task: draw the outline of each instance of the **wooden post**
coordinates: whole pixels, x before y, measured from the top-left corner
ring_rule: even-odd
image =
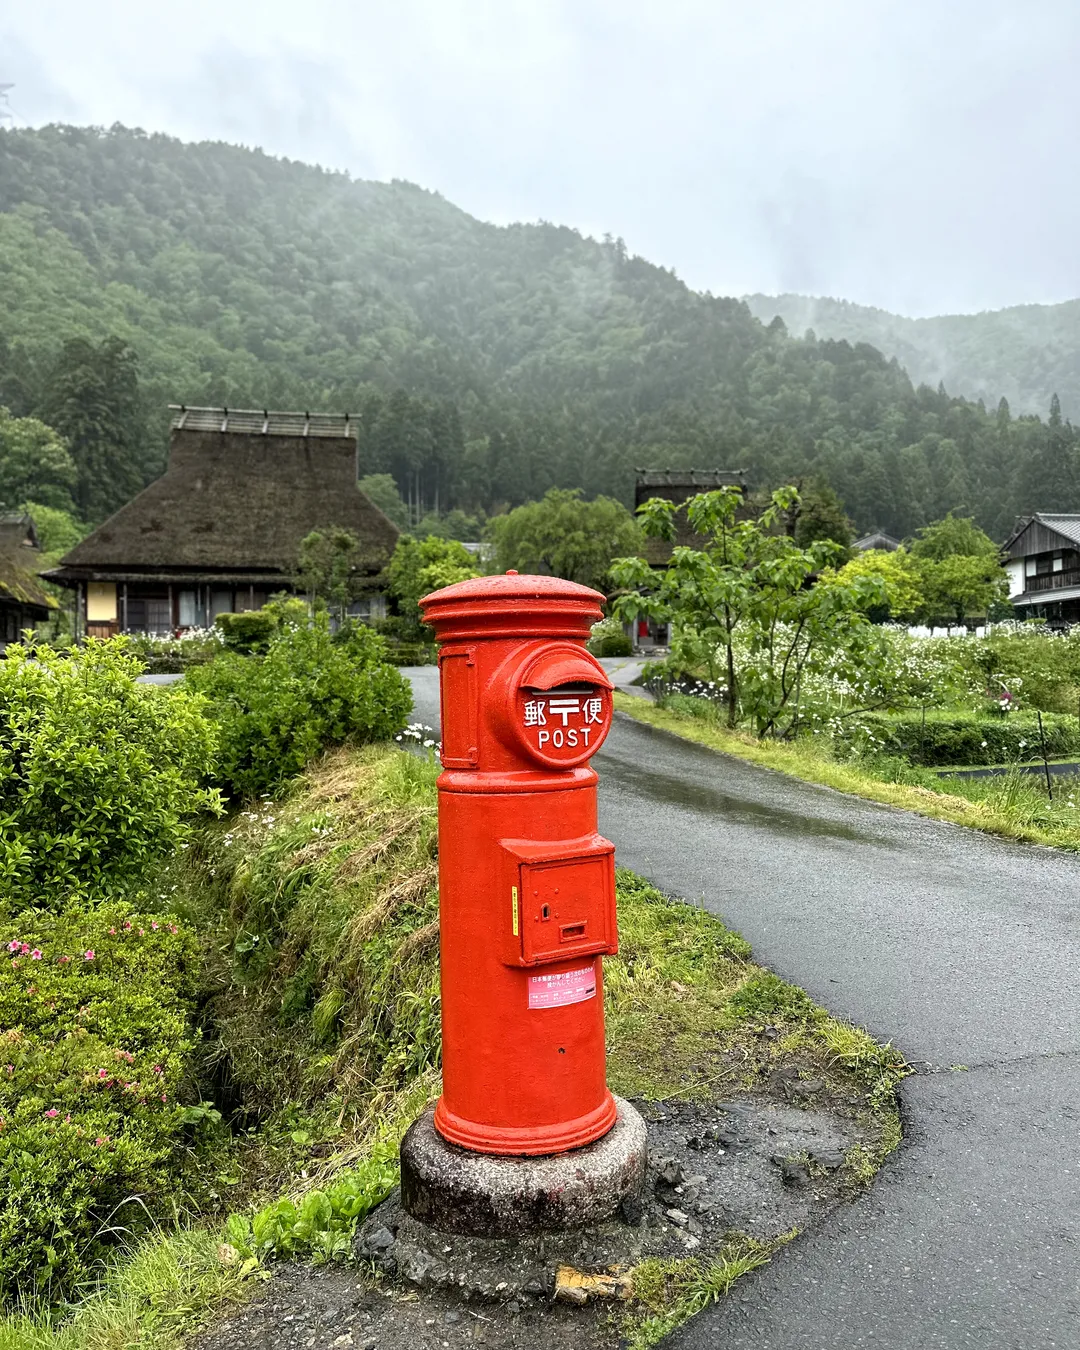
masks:
[[[1048,762],[1041,710],[1037,710],[1037,714],[1040,737],[1040,741],[1049,800],[1053,801],[1053,794]]]
[[[128,629],[128,585],[126,581],[122,584],[122,614],[121,631],[125,633]]]

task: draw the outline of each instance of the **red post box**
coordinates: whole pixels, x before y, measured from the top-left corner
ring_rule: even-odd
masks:
[[[421,607],[439,641],[443,773],[439,779],[439,863],[444,1092],[435,1110],[434,1127],[446,1141],[483,1154],[550,1155],[591,1144],[611,1129],[617,1105],[606,1085],[602,955],[617,951],[613,845],[597,832],[597,775],[587,763],[608,734],[612,716],[611,681],[585,647],[591,625],[603,615],[599,593],[557,578],[509,574],[461,582],[424,597]]]

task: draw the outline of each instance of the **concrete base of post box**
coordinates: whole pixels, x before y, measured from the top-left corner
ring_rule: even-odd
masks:
[[[613,1217],[626,1197],[641,1194],[647,1159],[647,1130],[641,1115],[627,1102],[616,1097],[618,1113],[615,1125],[603,1138],[586,1147],[547,1157],[502,1157],[471,1152],[445,1141],[434,1128],[432,1106],[409,1128],[401,1144],[401,1200],[406,1213],[436,1229],[473,1236],[500,1237],[586,1226]]]

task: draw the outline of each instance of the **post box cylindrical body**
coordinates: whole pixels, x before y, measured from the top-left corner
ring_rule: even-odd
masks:
[[[602,955],[617,951],[613,846],[597,832],[597,777],[588,762],[611,726],[611,680],[584,647],[591,625],[602,616],[600,594],[557,578],[506,575],[462,582],[425,597],[420,605],[439,642],[443,774],[439,778],[439,879],[444,1091],[435,1111],[435,1127],[446,1140],[481,1153],[542,1156],[584,1146],[602,1137],[616,1121],[616,1104],[606,1085]]]

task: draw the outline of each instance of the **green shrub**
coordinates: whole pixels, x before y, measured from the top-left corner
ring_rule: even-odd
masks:
[[[264,609],[237,613],[220,613],[214,621],[221,633],[226,647],[245,654],[265,652],[278,626],[278,616],[271,610]]]
[[[99,901],[120,886],[140,879],[149,861],[188,839],[197,816],[218,807],[218,792],[203,786],[215,754],[216,733],[199,700],[186,693],[136,684],[142,668],[122,638],[60,653],[45,645],[31,652],[20,645],[9,646],[0,664],[0,915],[25,903],[54,909],[74,898]]]
[[[0,926],[0,1302],[37,1293],[55,1298],[64,1294],[109,1250],[108,1235],[137,1225],[176,1187],[179,1138],[184,1128],[184,1112],[176,1104],[196,1035],[193,1027],[198,951],[193,936],[162,917],[139,916],[116,904],[58,917],[27,913]]]
[[[591,635],[587,645],[589,650],[596,656],[619,657],[631,656],[633,648],[631,640],[625,632],[622,622],[612,615],[601,620],[592,626]]]
[[[629,657],[633,650],[631,639],[624,633],[604,636],[599,642],[598,649],[595,654],[601,657]]]
[[[413,702],[408,682],[387,662],[383,640],[366,628],[356,628],[345,642],[334,642],[325,615],[318,615],[310,625],[283,627],[272,636],[265,657],[225,651],[212,664],[189,671],[186,683],[208,698],[212,715],[221,727],[217,777],[227,792],[238,799],[277,789],[329,746],[388,739],[404,726]]]
[[[1041,751],[1038,723],[1034,715],[1024,713],[984,716],[969,714],[928,713],[924,724],[921,711],[889,715],[865,715],[861,720],[862,745],[877,753],[904,755],[914,763],[928,766],[998,764],[1039,758]],[[1047,753],[1051,758],[1080,754],[1080,725],[1076,717],[1043,713],[1043,724]]]

